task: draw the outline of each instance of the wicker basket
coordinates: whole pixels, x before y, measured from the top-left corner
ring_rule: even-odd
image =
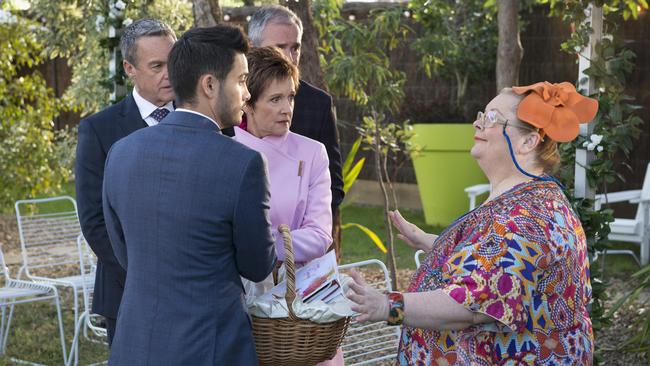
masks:
[[[291,305],[296,296],[295,285],[295,269],[293,249],[291,239],[290,230],[287,225],[280,225],[278,229],[283,236],[286,258],[285,262],[287,283],[287,289],[285,297],[289,312],[289,318],[261,318],[253,316],[253,333],[255,340],[256,349],[259,361],[262,366],[290,365],[303,366],[313,365],[333,358],[344,337],[350,318],[348,317],[329,323],[321,324],[298,318],[293,312]]]

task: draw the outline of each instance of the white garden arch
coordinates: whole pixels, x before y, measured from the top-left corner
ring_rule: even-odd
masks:
[[[596,45],[603,39],[603,11],[602,7],[597,7],[592,3],[585,9],[587,17],[584,21],[590,24],[592,31],[587,46],[580,52],[579,59],[579,67],[578,86],[585,96],[593,94],[596,90],[595,80],[584,73],[589,68],[596,55]],[[575,185],[575,197],[594,199],[595,193],[588,183],[586,171],[588,167],[594,159],[594,153],[581,146],[576,149],[574,187]],[[580,125],[580,135],[588,137],[593,133],[595,125],[592,123]]]

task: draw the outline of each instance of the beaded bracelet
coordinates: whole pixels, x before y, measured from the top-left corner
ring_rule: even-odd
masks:
[[[388,294],[389,308],[389,313],[387,323],[394,326],[403,324],[404,318],[404,298],[402,293],[398,292],[391,292]]]

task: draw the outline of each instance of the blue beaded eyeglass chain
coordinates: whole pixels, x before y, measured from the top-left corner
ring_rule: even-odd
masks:
[[[538,176],[527,172],[520,167],[515,156],[512,145],[511,141],[506,131],[507,120],[503,127],[503,131],[502,132],[507,142],[511,158],[517,169],[523,174],[527,176],[532,178],[537,179],[544,181],[548,181],[556,183],[563,191],[567,188],[563,185],[560,181],[554,177],[549,175],[547,176]]]
[[[544,181],[554,182],[564,191],[566,190],[565,186],[561,183],[554,177],[549,175],[545,176],[539,176],[526,172],[518,163],[514,154],[511,141],[506,131],[506,127],[509,125],[507,119],[504,124],[502,133],[504,136],[507,142],[511,158],[517,169],[523,174],[531,178],[538,179]],[[475,207],[475,208],[465,213],[452,222],[451,224],[446,227],[440,235],[441,236],[449,230],[469,214],[479,207]]]

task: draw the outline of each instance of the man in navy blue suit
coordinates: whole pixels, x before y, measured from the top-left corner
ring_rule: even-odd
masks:
[[[220,129],[240,124],[244,103],[251,97],[246,87],[248,42],[241,30],[231,26],[219,25],[211,28],[195,28],[188,31],[177,41],[169,55],[169,77],[176,96],[177,109],[156,126],[137,131],[114,144],[107,158],[103,189],[103,206],[107,229],[117,261],[126,269],[127,277],[109,362],[114,365],[256,365],[257,361],[250,320],[245,303],[241,276],[255,282],[265,279],[277,262],[268,214],[270,198],[264,160],[259,153],[221,134]]]
[[[83,234],[98,258],[92,312],[105,316],[110,346],[115,330],[117,316],[125,281],[125,271],[118,263],[113,252],[106,230],[102,208],[102,184],[106,157],[109,150],[116,141],[139,129],[156,124],[173,109],[174,94],[167,73],[167,58],[176,38],[170,27],[158,20],[142,19],[136,21],[126,28],[121,40],[120,47],[124,58],[123,67],[135,86],[131,94],[118,103],[103,110],[81,121],[79,125],[76,167],[76,190],[79,216]]]

